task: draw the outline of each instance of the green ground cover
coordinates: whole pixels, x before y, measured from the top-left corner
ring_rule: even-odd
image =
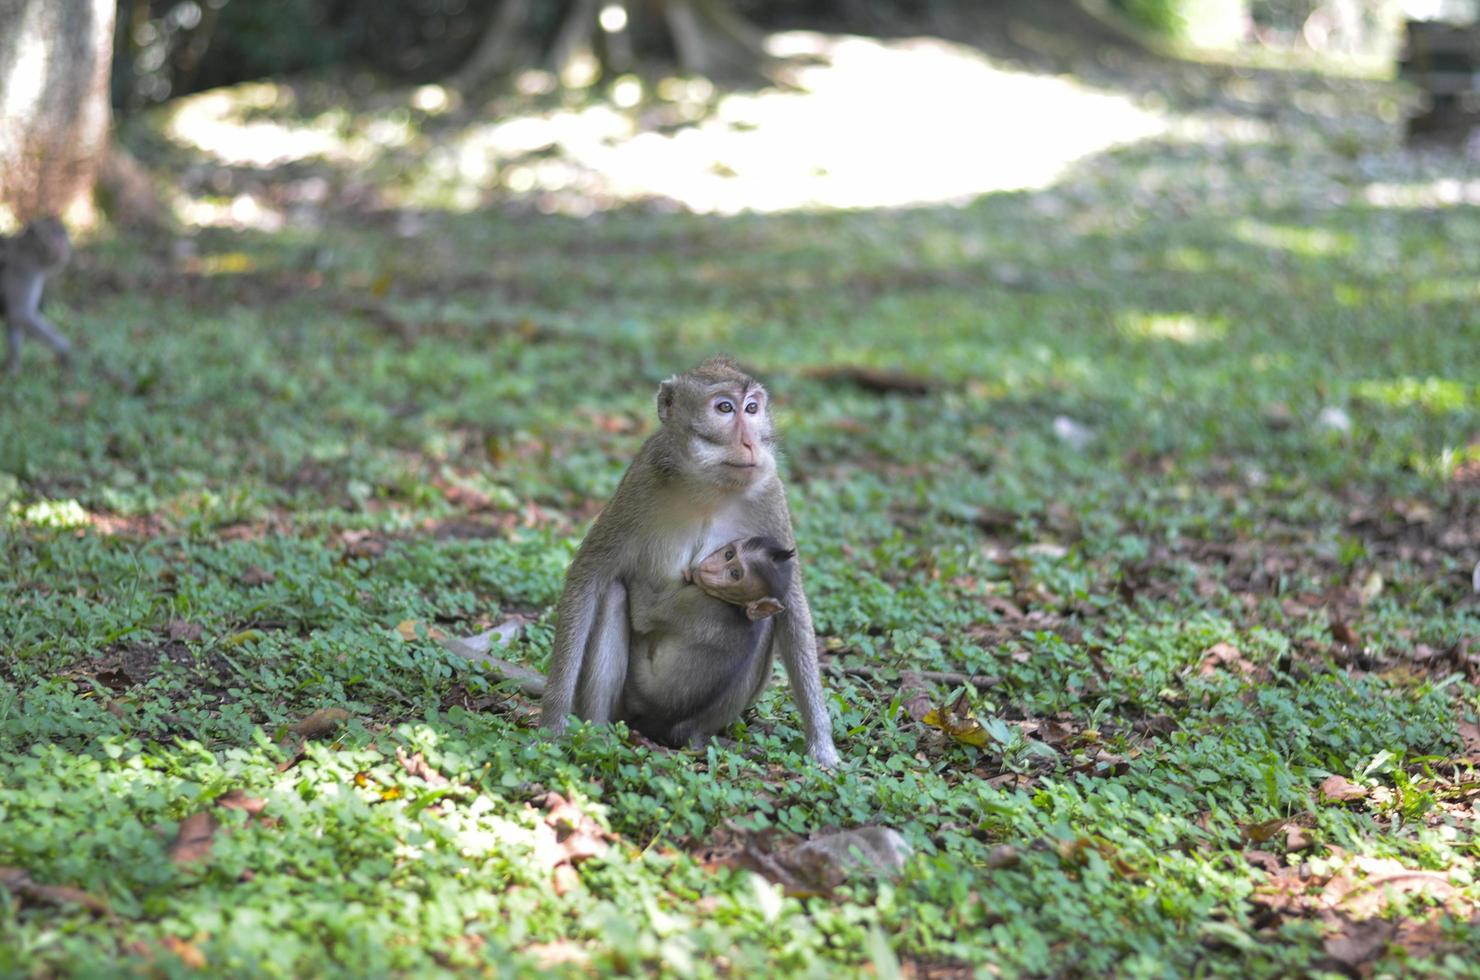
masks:
[[[1403,156],[1359,111],[1388,90],[1366,84],[1246,79],[1226,124],[1095,155],[1047,190],[988,195],[963,206],[708,217],[639,205],[581,219],[543,215],[518,199],[474,211],[333,209],[321,230],[199,231],[190,250],[142,236],[94,242],[53,298],[54,318],[127,380],[89,368],[63,383],[38,350],[0,399],[0,974],[316,975],[536,970],[745,974],[1282,975],[1356,970],[1476,973],[1479,610],[1468,583],[1480,546],[1480,227],[1463,165]],[[805,764],[796,714],[779,680],[725,743],[694,754],[635,745],[620,729],[581,729],[557,742],[532,729],[527,705],[433,641],[526,617],[510,658],[542,667],[564,563],[648,431],[657,381],[715,351],[736,353],[772,389],[843,764],[831,774]],[[803,835],[872,823],[897,827],[916,852],[898,880],[771,884],[742,865]],[[197,197],[301,186],[314,172],[234,170],[193,161],[222,179]],[[902,669],[979,674],[976,685],[900,685]],[[913,718],[955,704],[958,738]],[[861,385],[839,365],[895,373]],[[386,188],[415,174],[370,172]]]

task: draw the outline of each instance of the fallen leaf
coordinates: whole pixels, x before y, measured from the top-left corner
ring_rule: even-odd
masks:
[[[1323,780],[1319,787],[1319,793],[1322,801],[1341,802],[1363,798],[1368,795],[1368,791],[1365,787],[1352,783],[1340,775],[1332,775]]]
[[[350,713],[343,708],[332,707],[317,710],[301,721],[290,727],[290,731],[305,738],[318,738],[331,733],[350,719]]]
[[[1226,642],[1220,642],[1205,650],[1199,669],[1199,675],[1205,677],[1217,674],[1220,669],[1230,669],[1237,673],[1248,676],[1255,671],[1254,665],[1246,659],[1238,648]]]
[[[275,583],[276,579],[275,573],[261,568],[255,565],[251,565],[238,577],[241,584],[251,587]]]
[[[1339,643],[1352,648],[1360,648],[1362,644],[1358,635],[1341,619],[1334,617],[1330,621],[1329,629],[1332,637]]]
[[[450,781],[427,764],[422,753],[418,752],[413,755],[408,756],[401,747],[397,747],[396,754],[398,760],[408,774],[418,777],[433,788],[441,788],[450,785]]]
[[[562,859],[571,863],[577,863],[586,859],[604,855],[608,849],[607,841],[610,836],[598,823],[575,804],[556,793],[547,793],[544,802],[546,810],[545,823],[555,830],[562,854]]]
[[[930,689],[914,671],[902,671],[900,675],[900,685],[898,696],[901,707],[913,721],[922,722],[934,711]]]
[[[992,848],[987,857],[985,864],[987,868],[995,870],[1016,866],[1021,860],[1021,852],[1011,844],[1000,844]]]
[[[169,639],[173,641],[182,641],[186,642],[199,640],[203,633],[203,628],[198,624],[179,619],[171,619],[168,624],[167,631]]]
[[[1247,841],[1255,843],[1263,843],[1272,839],[1289,822],[1287,818],[1280,817],[1265,821],[1243,826],[1240,830],[1242,837]]]
[[[204,969],[208,963],[204,954],[193,942],[180,939],[174,936],[167,935],[162,939],[162,944],[188,967],[197,970]]]
[[[1243,852],[1246,860],[1252,865],[1260,868],[1272,875],[1281,873],[1284,869],[1283,862],[1273,853],[1266,851],[1254,849]]]
[[[110,911],[108,901],[83,890],[68,886],[36,883],[25,869],[0,865],[0,887],[25,900],[56,905],[74,904],[79,905],[99,915],[107,915]]]
[[[339,539],[344,556],[348,558],[374,558],[384,554],[387,546],[385,540],[379,536],[377,532],[366,530],[349,530],[341,533]]]
[[[1385,912],[1395,896],[1421,896],[1441,905],[1459,894],[1459,889],[1444,872],[1409,868],[1395,859],[1358,856],[1352,857],[1341,873],[1334,876],[1327,882],[1320,896],[1325,907],[1341,914],[1364,918],[1377,916]],[[1361,872],[1359,877],[1351,872]]]
[[[247,796],[242,789],[232,789],[214,800],[215,805],[228,809],[245,811],[249,816],[256,816],[264,810],[267,804],[266,800]]]
[[[914,396],[922,396],[930,393],[938,385],[933,379],[892,371],[859,366],[845,366],[816,367],[806,372],[812,378],[823,382],[850,384],[874,393],[896,393]]]
[[[535,842],[535,859],[550,870],[556,894],[564,894],[579,885],[579,877],[573,866],[590,858],[603,856],[609,848],[609,841],[614,838],[576,804],[552,790],[531,802],[545,811],[537,827]]]
[[[932,709],[921,719],[924,724],[941,730],[957,741],[978,747],[984,747],[992,740],[978,720],[971,716],[969,707],[964,695],[946,710]]]
[[[1284,828],[1286,850],[1291,851],[1300,851],[1311,847],[1314,842],[1305,829],[1297,824],[1291,823]]]
[[[436,627],[428,626],[420,621],[408,619],[398,623],[395,629],[402,640],[409,642],[417,640],[419,626],[428,638],[441,643],[448,640],[447,634]]]
[[[559,864],[552,869],[552,889],[557,896],[562,896],[575,890],[579,887],[580,881],[579,874],[574,867],[568,864]]]
[[[178,865],[198,862],[208,857],[213,843],[214,835],[219,826],[217,819],[206,810],[189,815],[181,822],[176,836],[167,849],[171,861]]]
[[[1335,929],[1323,941],[1324,952],[1332,959],[1349,968],[1355,968],[1367,963],[1382,953],[1386,946],[1396,935],[1398,927],[1396,922],[1375,918],[1357,920],[1347,917],[1333,917],[1328,920],[1328,926]]]
[[[1461,719],[1457,724],[1457,732],[1462,742],[1465,754],[1472,759],[1480,761],[1480,725],[1475,722]]]

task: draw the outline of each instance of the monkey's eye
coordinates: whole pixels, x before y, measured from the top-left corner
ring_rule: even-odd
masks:
[[[753,415],[758,414],[759,406],[757,402],[752,401],[746,404],[745,409],[745,413]]]
[[[733,549],[727,549],[724,556],[725,560],[728,561],[733,559],[735,553]]]
[[[732,414],[735,410],[735,406],[730,400],[722,400],[716,403],[716,410],[722,414]]]
[[[737,581],[743,577],[743,571],[738,568],[730,570],[730,579]]]

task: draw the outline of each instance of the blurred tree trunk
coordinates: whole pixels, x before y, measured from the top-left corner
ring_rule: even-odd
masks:
[[[84,222],[92,219],[90,195],[99,163],[107,150],[111,118],[109,81],[116,0],[0,0],[0,208],[21,223],[39,214],[67,214]]]
[[[595,77],[608,77],[632,70],[636,59],[656,49],[671,57],[684,72],[727,76],[753,74],[766,60],[761,35],[724,0],[560,0],[557,27],[541,34],[533,16],[537,11],[531,0],[505,0],[495,9],[476,47],[451,81],[462,88],[472,88],[521,66],[545,66],[564,77],[582,60],[593,68]]]

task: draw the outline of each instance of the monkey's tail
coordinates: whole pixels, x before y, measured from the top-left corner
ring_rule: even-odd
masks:
[[[455,638],[447,638],[442,641],[445,648],[472,663],[481,663],[501,680],[515,683],[520,690],[527,695],[536,698],[542,697],[546,687],[546,676],[537,671],[496,657],[487,652],[486,637],[477,637],[472,640],[484,639],[485,643],[473,643]]]

